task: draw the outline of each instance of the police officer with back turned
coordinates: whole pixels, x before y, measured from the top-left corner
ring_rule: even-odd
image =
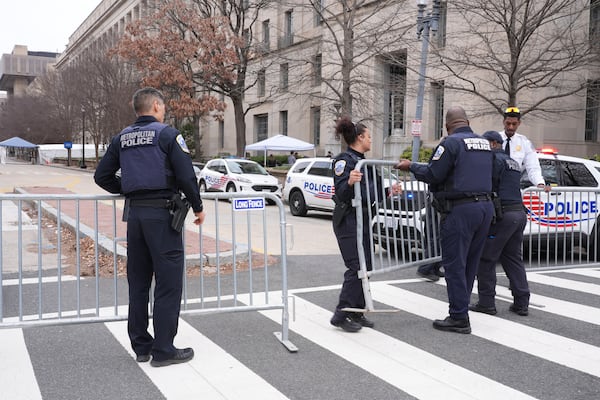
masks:
[[[522,254],[523,231],[527,222],[527,218],[520,189],[521,165],[502,151],[503,138],[497,131],[487,131],[482,136],[490,141],[494,154],[493,189],[497,196],[495,221],[491,226],[479,265],[477,274],[479,302],[468,306],[471,311],[495,315],[497,311],[495,306],[496,264],[500,262],[509,280],[514,301],[509,310],[519,315],[524,316],[528,315],[528,307],[530,294]]]
[[[449,302],[449,316],[442,320],[434,320],[433,325],[434,329],[469,334],[471,329],[468,313],[468,306],[477,268],[494,211],[491,199],[492,185],[492,169],[493,157],[489,142],[472,131],[465,110],[456,106],[448,109],[446,116],[446,127],[448,134],[436,148],[428,164],[412,163],[408,160],[401,160],[397,167],[402,170],[412,172],[417,179],[430,184],[433,195],[434,206],[442,216],[440,227],[440,236],[442,251],[442,264],[444,268]]]
[[[184,265],[184,250],[181,232],[172,227],[173,218],[181,212],[175,204],[181,205],[180,191],[184,194],[194,212],[196,225],[201,224],[205,217],[197,183],[188,149],[182,135],[175,129],[163,123],[165,115],[165,100],[161,92],[153,88],[142,88],[135,93],[132,101],[137,120],[113,138],[94,175],[96,184],[111,193],[122,193],[126,198],[123,218],[127,221],[127,276],[129,289],[128,333],[137,362],[148,362],[152,356],[151,366],[157,367],[186,362],[195,356],[192,348],[177,349],[173,342],[177,332],[182,292]],[[148,331],[148,311],[149,293],[153,275],[155,280],[153,316],[154,338]],[[121,168],[121,177],[115,174]]]

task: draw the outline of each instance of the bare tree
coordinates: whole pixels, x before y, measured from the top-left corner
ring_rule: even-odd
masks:
[[[318,0],[309,0],[305,6],[308,12],[313,13],[317,23],[323,29],[318,37],[299,38],[318,41],[317,51],[320,55],[309,57],[311,72],[302,67],[307,56],[305,52],[287,54],[283,56],[299,67],[291,80],[296,84],[291,86],[289,91],[305,92],[306,85],[315,85],[309,80],[316,80],[324,85],[324,90],[317,92],[311,92],[311,96],[320,98],[323,103],[336,108],[328,111],[338,116],[342,114],[368,116],[375,119],[381,116],[373,114],[374,90],[389,90],[389,83],[381,78],[383,74],[376,72],[376,62],[398,65],[402,69],[406,69],[406,45],[402,43],[403,37],[414,25],[414,15],[407,15],[404,1],[392,0],[373,1],[367,0],[337,0],[325,2]]]
[[[566,0],[458,0],[448,3],[449,13],[459,16],[461,23],[449,30],[445,48],[432,48],[440,63],[436,75],[445,81],[446,89],[467,93],[484,101],[478,114],[501,113],[505,106],[518,105],[523,114],[531,113],[538,116],[549,116],[571,111],[564,106],[563,98],[581,92],[587,85],[585,70],[599,61],[594,55],[588,34],[587,10],[582,1]]]
[[[167,0],[153,18],[136,22],[128,27],[128,34],[120,42],[117,50],[119,55],[132,62],[142,71],[144,82],[168,91],[173,100],[170,105],[177,118],[192,117],[197,127],[199,119],[210,114],[220,119],[225,103],[216,100],[215,94],[231,98],[235,117],[237,154],[242,156],[245,148],[245,115],[254,105],[244,105],[244,93],[256,84],[256,78],[248,83],[247,68],[253,54],[252,39],[252,29],[260,10],[270,2],[265,0],[248,2],[239,0]]]

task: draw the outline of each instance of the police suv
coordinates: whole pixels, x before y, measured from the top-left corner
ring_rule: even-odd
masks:
[[[600,259],[600,226],[598,222],[600,214],[599,204],[600,198],[600,162],[581,158],[559,155],[553,149],[542,149],[538,154],[543,176],[547,184],[552,185],[552,192],[546,193],[534,188],[524,172],[521,179],[523,201],[528,217],[528,222],[524,230],[524,250],[586,253],[592,259]],[[415,182],[404,182],[403,203],[399,204],[395,211],[381,208],[373,220],[374,238],[381,243],[382,247],[395,251],[403,248],[417,254],[422,253],[425,235],[426,193],[421,192],[422,188]],[[395,238],[396,246],[392,248],[389,244],[389,237]]]
[[[212,191],[229,192],[269,192],[281,197],[281,185],[276,177],[271,175],[259,164],[250,160],[230,158],[226,159],[217,159],[209,160],[201,171],[199,178],[199,184],[200,192]]]
[[[306,216],[308,210],[327,211],[333,211],[334,204],[332,197],[335,191],[333,181],[332,159],[327,157],[318,157],[316,158],[301,158],[296,161],[287,173],[283,190],[283,199],[288,202],[291,214],[295,216]]]

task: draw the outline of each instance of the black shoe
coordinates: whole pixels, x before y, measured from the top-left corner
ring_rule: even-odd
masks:
[[[194,356],[194,352],[192,348],[186,348],[182,349],[177,349],[173,357],[172,358],[160,361],[156,360],[153,358],[150,364],[154,367],[160,367],[167,366],[172,364],[176,364],[183,363],[190,361]]]
[[[150,354],[143,354],[141,355],[137,355],[136,358],[136,362],[141,363],[150,361]]]
[[[424,278],[428,280],[428,281],[435,282],[439,280],[439,276],[435,273],[434,272],[430,272],[424,273],[417,270],[417,275]]]
[[[445,277],[445,272],[441,269],[443,268],[440,268],[435,271],[435,273],[436,275],[441,278]]]
[[[342,329],[347,332],[355,332],[359,331],[362,327],[359,323],[354,321],[349,317],[344,317],[343,319],[339,320],[333,318],[329,321],[333,326],[338,327]]]
[[[359,324],[363,327],[372,328],[375,326],[374,322],[368,319],[363,315],[365,314],[356,314],[351,317],[353,321]]]
[[[519,315],[520,316],[528,316],[528,307],[524,306],[525,307],[522,306],[520,307],[513,304],[509,307],[509,309],[510,311]]]
[[[483,306],[478,303],[474,304],[470,304],[468,307],[470,311],[471,311],[488,314],[491,315],[496,315],[497,311],[495,307],[487,307]]]
[[[467,334],[471,333],[470,323],[468,319],[464,319],[458,320],[451,317],[447,317],[443,320],[434,320],[433,327],[438,330],[455,332],[460,333]]]

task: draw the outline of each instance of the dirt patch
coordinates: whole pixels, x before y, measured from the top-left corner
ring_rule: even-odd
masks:
[[[80,235],[79,241],[73,228],[62,224],[60,234],[61,248],[61,257],[64,273],[77,276],[77,261],[79,257],[79,276],[96,276],[96,251],[98,260],[98,276],[103,277],[113,277],[115,269],[115,258],[111,252],[99,246],[96,250],[95,242],[92,238]],[[44,254],[56,253],[58,249],[58,242],[59,236],[55,217],[43,214],[41,219],[43,242],[41,249]],[[187,265],[186,272],[188,276],[200,276],[201,272],[205,276],[213,276],[217,274],[217,266],[206,263],[201,267],[199,263]],[[263,254],[252,252],[252,269],[263,269],[265,262],[265,258]],[[116,262],[117,276],[126,276],[126,257],[116,255]],[[248,271],[250,264],[248,259],[235,262],[235,272]],[[221,263],[219,269],[221,274],[231,274],[234,270],[234,263]],[[24,204],[23,209],[33,221],[37,221],[37,209]],[[270,266],[278,263],[279,257],[267,256],[266,263]],[[27,249],[31,252],[37,252],[39,247],[35,243]],[[121,244],[126,247],[126,243]]]

